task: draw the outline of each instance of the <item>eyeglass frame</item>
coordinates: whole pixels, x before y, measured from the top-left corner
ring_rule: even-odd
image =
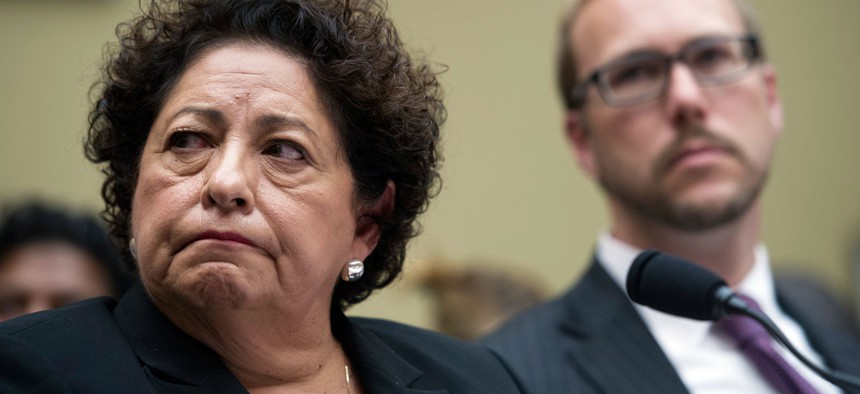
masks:
[[[668,85],[672,65],[676,62],[683,63],[692,70],[697,82],[702,86],[718,86],[728,84],[737,81],[755,64],[763,59],[763,51],[761,50],[759,37],[754,33],[737,36],[715,36],[696,39],[686,44],[679,50],[673,54],[667,54],[654,51],[644,51],[639,55],[639,59],[635,57],[625,56],[607,63],[597,68],[586,78],[577,83],[571,90],[571,96],[572,108],[580,108],[584,105],[589,85],[595,84],[604,102],[613,107],[625,107],[637,105],[651,100],[664,94]],[[664,63],[666,77],[660,88],[655,90],[653,94],[645,95],[639,98],[624,101],[612,100],[614,94],[609,86],[600,77],[609,70],[624,64],[633,63],[644,57],[655,59],[660,58]],[[686,57],[691,48],[696,48],[711,43],[720,43],[730,41],[737,41],[749,45],[749,64],[744,68],[739,69],[731,75],[725,77],[725,80],[716,79],[710,83],[702,84],[700,77],[690,66]]]

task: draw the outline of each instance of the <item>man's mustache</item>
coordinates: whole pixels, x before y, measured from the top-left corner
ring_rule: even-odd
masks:
[[[687,130],[681,131],[678,138],[671,144],[662,151],[658,157],[654,167],[655,173],[659,175],[669,171],[674,164],[686,150],[688,142],[692,140],[697,140],[706,144],[711,148],[720,150],[735,157],[745,165],[747,162],[746,158],[740,148],[732,141],[724,137],[720,136],[705,128],[698,126]]]

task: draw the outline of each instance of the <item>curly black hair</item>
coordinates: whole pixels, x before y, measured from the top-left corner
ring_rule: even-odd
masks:
[[[93,213],[73,211],[69,209],[37,200],[32,200],[26,202],[9,204],[4,206],[0,220],[0,264],[6,262],[8,255],[20,247],[43,242],[63,242],[75,247],[91,256],[99,265],[110,281],[109,285],[113,295],[119,297],[135,282],[134,275],[126,269],[121,256],[115,248],[104,226]]]
[[[151,127],[167,96],[186,67],[208,49],[236,41],[269,44],[302,58],[321,97],[321,104],[334,124],[349,161],[358,198],[364,203],[373,202],[381,196],[389,179],[396,185],[395,207],[389,216],[373,218],[380,225],[381,236],[375,250],[365,259],[365,275],[357,282],[339,282],[334,291],[333,304],[343,308],[363,300],[374,290],[386,286],[401,272],[408,240],[421,231],[415,217],[425,211],[430,200],[439,190],[439,129],[446,116],[435,66],[412,58],[406,50],[386,12],[386,5],[378,0],[151,0],[141,15],[117,27],[118,44],[108,48],[102,78],[91,90],[94,104],[89,116],[89,128],[85,143],[85,154],[90,161],[99,164],[105,177],[101,193],[107,207],[101,215],[110,225],[112,235],[121,246],[127,260],[132,261],[129,250],[131,203],[137,181],[141,153]]]

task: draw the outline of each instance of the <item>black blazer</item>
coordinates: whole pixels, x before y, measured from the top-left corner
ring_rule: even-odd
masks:
[[[24,316],[0,324],[0,393],[247,393],[214,352],[175,327],[154,305],[141,287],[137,285],[118,302],[106,297],[89,300],[58,309]],[[381,320],[348,318],[338,311],[332,317],[334,332],[350,358],[366,393],[488,393],[522,393],[510,373],[492,353],[480,347],[424,330]]]
[[[594,261],[579,283],[559,298],[531,309],[516,317],[481,342],[497,352],[519,377],[526,389],[535,394],[584,393],[643,393],[680,394],[688,391],[666,356],[623,292],[600,265]],[[817,316],[820,311],[804,306],[805,302],[785,296],[787,292],[777,285],[777,297],[781,307],[802,326],[812,345],[830,367],[847,373],[860,374],[860,345],[851,331],[843,330],[841,326],[820,323]]]

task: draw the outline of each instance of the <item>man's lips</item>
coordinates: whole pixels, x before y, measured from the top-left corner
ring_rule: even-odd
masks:
[[[240,243],[254,247],[258,247],[254,242],[236,233],[228,232],[222,232],[211,230],[199,234],[193,241],[210,240],[223,241]]]
[[[665,161],[664,170],[668,170],[680,164],[691,165],[704,165],[721,156],[728,155],[735,155],[735,152],[730,145],[719,143],[719,141],[700,140],[696,141],[689,141],[670,151],[667,156],[669,160]]]
[[[727,153],[725,149],[713,146],[706,146],[694,148],[686,149],[674,156],[670,163],[671,167],[681,162],[687,161],[691,161],[699,159],[706,159],[706,156],[722,155]]]

